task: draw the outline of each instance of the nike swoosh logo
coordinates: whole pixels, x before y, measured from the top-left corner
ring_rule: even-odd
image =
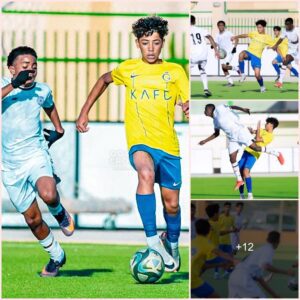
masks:
[[[179,185],[181,182],[175,183],[174,181],[173,185],[174,187]]]

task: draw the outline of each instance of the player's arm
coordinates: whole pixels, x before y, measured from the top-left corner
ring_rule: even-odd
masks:
[[[11,83],[3,87],[2,86],[2,90],[1,94],[2,100],[14,89],[19,87],[24,84],[29,80],[31,79],[31,74],[35,72],[34,70],[24,70],[20,72],[19,72],[16,78],[12,79]]]
[[[256,278],[256,281],[259,282],[259,283],[262,287],[264,289],[274,298],[280,298],[279,295],[276,294],[275,291],[272,290],[269,286],[264,280],[263,278]]]
[[[45,128],[43,131],[44,131],[44,136],[46,140],[48,143],[48,147],[50,148],[52,144],[62,137],[64,134],[64,130],[61,123],[57,110],[55,105],[53,104],[52,106],[48,108],[44,108],[44,110],[47,115],[51,121],[55,129],[56,130],[50,130]]]
[[[250,36],[247,34],[242,34],[234,36],[231,37],[231,41],[233,41],[237,40],[241,38],[247,38]]]
[[[222,230],[220,231],[220,235],[225,235],[230,233],[234,233],[239,231],[235,226],[234,228],[227,230]]]
[[[255,140],[257,142],[264,142],[263,138],[261,136],[261,123],[262,122],[258,121],[256,133]]]
[[[250,109],[237,106],[230,106],[231,109],[241,111],[250,115]]]
[[[265,264],[265,269],[270,272],[275,273],[291,276],[295,276],[295,274],[296,274],[294,270],[289,269],[287,270],[278,268],[273,266],[269,264],[267,264],[266,266]]]
[[[189,118],[189,101],[185,101],[187,102],[180,104],[181,107],[183,112],[188,120]]]
[[[88,131],[88,115],[90,110],[96,101],[104,92],[109,85],[109,84],[113,82],[112,75],[111,77],[111,72],[109,72],[104,74],[99,78],[89,94],[87,99],[82,108],[79,116],[76,123],[77,130],[80,132],[84,132]]]
[[[211,45],[215,52],[215,54],[218,58],[219,56],[217,45],[212,36],[211,35],[207,35],[206,38],[210,41]]]
[[[200,145],[203,145],[208,142],[218,137],[220,133],[220,130],[216,128],[215,127],[215,131],[212,135],[205,139],[199,142]]]
[[[275,43],[276,44],[271,47],[268,48],[275,50],[273,51],[276,51],[278,47],[284,39],[285,38],[280,37],[282,38],[278,38],[280,39]]]

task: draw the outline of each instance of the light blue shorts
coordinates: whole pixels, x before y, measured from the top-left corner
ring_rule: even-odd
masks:
[[[54,177],[54,172],[52,160],[49,153],[45,150],[41,150],[30,159],[25,162],[19,168],[8,170],[2,170],[2,177],[3,183],[9,195],[10,199],[18,212],[23,213],[28,209],[36,197],[37,190],[35,185],[38,179],[45,176],[48,177]]]

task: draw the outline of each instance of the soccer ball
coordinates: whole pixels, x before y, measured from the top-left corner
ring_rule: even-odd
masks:
[[[288,288],[293,291],[297,291],[298,289],[298,281],[296,277],[291,277],[288,282]]]
[[[156,251],[152,249],[146,248],[148,249],[141,249],[135,253],[130,261],[130,267],[131,273],[135,280],[141,283],[154,283],[160,279],[164,272],[165,266],[162,258],[160,254]]]
[[[220,59],[224,59],[227,55],[227,54],[226,50],[220,48],[218,51],[220,58]]]

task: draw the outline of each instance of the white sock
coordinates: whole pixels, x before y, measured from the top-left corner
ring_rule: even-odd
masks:
[[[279,80],[277,80],[281,83],[283,83],[283,81],[286,71],[286,66],[282,65],[282,67],[280,69],[280,73]]]
[[[233,84],[233,79],[232,79],[230,74],[225,77],[230,84]]]
[[[232,163],[232,165],[233,171],[236,177],[237,181],[242,181],[242,177],[241,176],[239,167],[238,162],[234,162],[236,163]]]
[[[147,243],[149,247],[150,248],[151,248],[156,244],[160,242],[159,236],[157,235],[155,235],[153,236],[145,238],[147,239]]]
[[[207,90],[208,89],[208,85],[207,74],[206,73],[202,73],[200,74],[201,78],[201,79],[203,83],[204,90]]]
[[[262,152],[264,152],[270,155],[273,155],[277,157],[279,156],[279,152],[273,149],[270,149],[266,147],[262,147]]]
[[[54,261],[58,261],[61,262],[64,256],[64,252],[59,243],[55,240],[52,232],[50,231],[49,235],[43,240],[39,240],[39,243],[43,246],[44,250],[50,254],[50,258],[54,260]]]

